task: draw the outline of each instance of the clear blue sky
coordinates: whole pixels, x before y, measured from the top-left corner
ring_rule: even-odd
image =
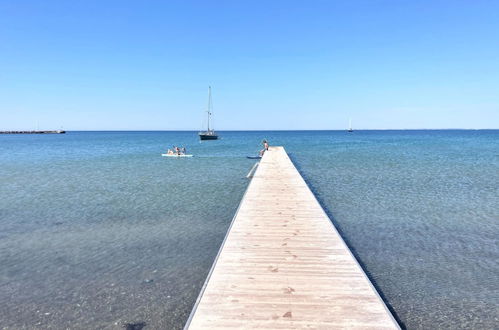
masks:
[[[215,129],[345,129],[351,116],[355,128],[499,128],[499,1],[438,1],[349,1],[109,1],[105,0],[43,1],[0,0],[0,129],[33,129],[38,121],[40,129],[64,128],[70,130],[137,129],[197,129],[201,127],[208,85],[213,87]]]

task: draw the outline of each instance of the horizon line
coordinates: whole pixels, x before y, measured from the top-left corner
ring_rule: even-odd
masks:
[[[191,129],[61,129],[67,132],[73,131],[86,132],[114,132],[145,132],[149,131],[154,132],[200,132],[199,130]],[[359,128],[352,131],[420,131],[454,130],[499,130],[499,128],[373,128]],[[264,131],[348,131],[348,129],[224,129],[215,131],[222,132],[233,132]],[[0,130],[1,131],[16,131],[14,130]]]

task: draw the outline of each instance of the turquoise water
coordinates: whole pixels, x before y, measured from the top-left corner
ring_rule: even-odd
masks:
[[[400,321],[409,329],[449,328],[494,328],[498,321],[499,296],[496,282],[499,269],[499,131],[357,131],[353,133],[335,131],[221,132],[222,140],[199,143],[195,132],[70,132],[65,135],[0,135],[0,326],[10,329],[82,328],[119,329],[125,324],[145,325],[144,329],[181,329],[198,294],[248,182],[245,176],[255,162],[244,157],[257,153],[262,138],[268,138],[273,145],[283,145]],[[189,159],[161,158],[160,153],[175,144],[186,146],[196,157]]]

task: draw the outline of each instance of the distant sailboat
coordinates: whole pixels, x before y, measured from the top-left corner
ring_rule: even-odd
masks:
[[[218,136],[213,129],[210,129],[210,118],[212,114],[212,107],[211,90],[211,86],[209,86],[209,95],[208,99],[207,116],[207,129],[206,131],[202,131],[198,133],[200,138],[200,140],[214,140],[218,139]]]
[[[349,123],[349,127],[347,131],[349,132],[353,132],[352,123],[352,121],[350,117]]]

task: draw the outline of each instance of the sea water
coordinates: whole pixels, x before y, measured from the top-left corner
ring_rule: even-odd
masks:
[[[245,157],[257,153],[264,138],[274,145],[283,145],[300,171],[399,321],[409,329],[449,328],[494,328],[498,323],[499,221],[499,131],[356,131],[352,133],[337,131],[220,132],[221,140],[199,142],[195,132],[70,132],[58,135],[0,135],[0,329],[118,329],[128,326],[135,329],[181,329],[190,312],[248,183],[245,177],[255,161]],[[173,145],[185,146],[193,158],[167,158],[160,155]]]

